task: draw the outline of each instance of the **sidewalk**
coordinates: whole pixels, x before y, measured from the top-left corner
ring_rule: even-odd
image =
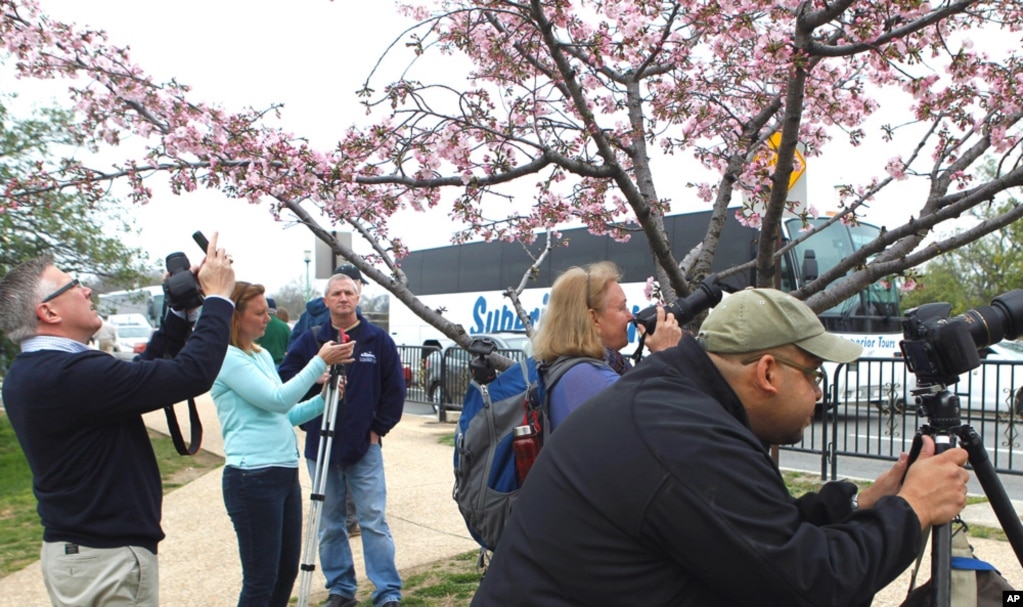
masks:
[[[396,543],[397,567],[402,570],[474,550],[477,546],[468,533],[451,495],[453,483],[452,448],[438,442],[441,436],[454,433],[454,425],[419,416],[406,415],[384,440],[385,471],[388,491],[387,517]],[[159,546],[160,604],[177,607],[235,607],[241,584],[241,573],[236,537],[223,503],[221,488],[222,468],[217,468],[185,486],[165,495],[162,525],[167,537]],[[0,580],[0,607],[45,607],[49,604],[38,563]],[[212,401],[206,394],[197,400],[204,427],[203,449],[223,455],[222,437]],[[319,605],[326,597],[323,578],[318,566],[312,574],[311,605]],[[365,578],[360,538],[356,536],[352,541],[360,589],[370,582]],[[166,421],[161,410],[146,416],[147,425],[166,433]],[[304,462],[300,467],[304,507],[308,509],[309,480]],[[187,441],[187,407],[178,404],[177,414]],[[293,592],[297,596],[301,574]]]

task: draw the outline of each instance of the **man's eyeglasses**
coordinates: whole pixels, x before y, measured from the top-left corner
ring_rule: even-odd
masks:
[[[781,364],[801,371],[807,379],[809,381],[816,386],[820,386],[826,376],[820,368],[806,366],[772,353],[771,355],[775,360]],[[747,360],[741,362],[742,365],[748,365],[759,361],[765,354],[761,354]]]
[[[69,282],[41,300],[41,303],[46,303],[58,297],[68,291],[81,285],[80,279],[76,278]]]

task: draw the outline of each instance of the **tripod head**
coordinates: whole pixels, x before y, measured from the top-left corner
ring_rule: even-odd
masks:
[[[470,370],[473,380],[481,385],[485,385],[494,379],[497,374],[496,370],[487,357],[497,350],[497,346],[493,339],[488,337],[476,337],[472,341],[467,349],[469,353],[474,355],[469,365]]]

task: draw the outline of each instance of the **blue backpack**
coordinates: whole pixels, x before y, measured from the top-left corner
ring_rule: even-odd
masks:
[[[604,364],[602,360],[586,357],[562,357],[542,369],[543,380],[536,361],[531,357],[507,369],[489,383],[481,384],[471,381],[467,390],[455,435],[454,466],[455,482],[453,496],[473,538],[487,551],[495,548],[508,518],[519,487],[512,444],[514,427],[530,424],[543,437],[550,431],[547,416],[547,393],[570,367],[582,362]]]

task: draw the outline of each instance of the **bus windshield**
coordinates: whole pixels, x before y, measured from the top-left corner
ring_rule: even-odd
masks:
[[[793,248],[787,261],[794,268],[798,268],[793,277],[797,288],[802,286],[838,265],[841,261],[880,235],[880,228],[867,224],[848,226],[838,221],[824,228],[827,218],[808,219],[809,228],[820,228],[819,232]],[[818,315],[828,331],[843,333],[867,333],[871,332],[892,333],[901,332],[900,295],[898,288],[892,281],[876,281],[855,295]],[[794,238],[804,230],[802,219],[791,219],[786,222],[786,231]],[[816,260],[816,272],[807,263],[807,259]]]

